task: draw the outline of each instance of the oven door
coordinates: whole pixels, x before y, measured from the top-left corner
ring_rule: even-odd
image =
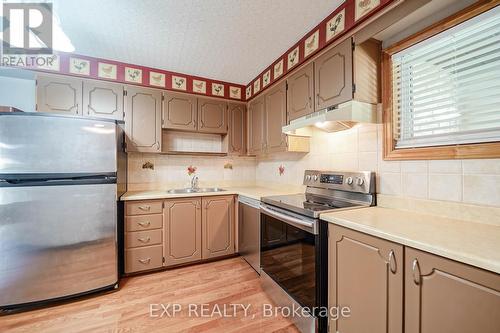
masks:
[[[317,273],[319,236],[318,231],[318,221],[269,205],[261,204],[261,269],[291,297],[302,306],[310,310],[319,305],[317,297],[318,278]]]

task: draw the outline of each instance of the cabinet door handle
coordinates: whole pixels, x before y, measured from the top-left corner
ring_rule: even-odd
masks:
[[[397,269],[397,264],[394,256],[394,252],[392,249],[389,253],[389,265],[390,271],[394,274],[396,273]]]
[[[309,100],[308,104],[309,102],[309,107],[312,107],[312,98],[313,97],[309,96]]]
[[[145,237],[147,238],[138,238],[139,241],[143,243],[148,243],[150,241],[150,237]]]
[[[319,96],[320,96],[318,92],[316,96],[317,103],[318,107],[320,105],[320,101]]]
[[[149,264],[151,260],[151,258],[146,258],[148,259],[138,259],[139,262],[143,264]]]
[[[150,221],[145,221],[147,222],[138,222],[139,225],[143,227],[147,227],[150,226],[151,222],[150,224]]]
[[[417,259],[414,259],[412,265],[412,269],[413,279],[415,284],[418,285],[420,284],[420,269],[419,264]]]
[[[139,206],[138,208],[141,210],[145,211],[149,211],[151,208],[151,206]]]

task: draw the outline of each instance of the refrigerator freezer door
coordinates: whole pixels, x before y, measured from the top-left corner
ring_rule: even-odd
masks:
[[[91,185],[39,186],[15,187],[0,187],[0,307],[10,306],[68,296],[113,285],[118,281],[117,264],[116,197],[116,184],[97,184]]]
[[[116,123],[89,119],[24,113],[20,115],[13,115],[5,114],[0,116],[0,180],[3,174],[54,174],[58,173],[69,174],[84,173],[88,174],[117,172]]]

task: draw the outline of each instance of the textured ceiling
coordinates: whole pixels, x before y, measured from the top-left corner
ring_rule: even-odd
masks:
[[[76,53],[91,56],[109,59],[243,84],[247,84],[252,79],[342,3],[342,0],[144,0],[53,0],[55,13],[59,18],[62,29],[74,45]]]

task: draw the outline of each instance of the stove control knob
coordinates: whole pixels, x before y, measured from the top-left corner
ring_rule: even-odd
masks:
[[[346,180],[346,182],[348,185],[352,185],[353,183],[353,178],[352,177],[348,177]]]
[[[311,175],[306,175],[306,181],[310,181],[311,179]]]
[[[359,186],[363,186],[364,182],[364,179],[362,178],[357,178],[356,180],[356,184]]]
[[[314,175],[313,178],[314,181],[317,181],[318,180],[318,176],[316,175]]]

